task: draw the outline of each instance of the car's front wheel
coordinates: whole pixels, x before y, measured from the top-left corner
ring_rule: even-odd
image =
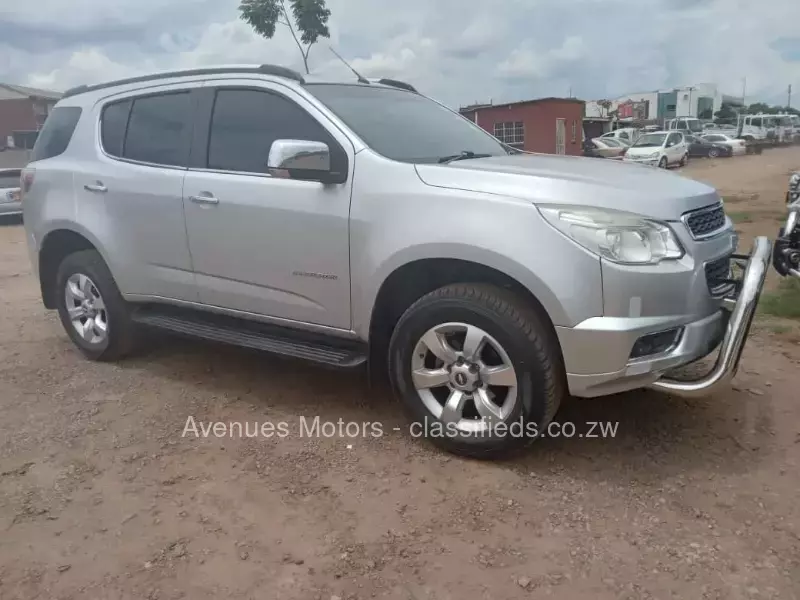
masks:
[[[448,451],[473,457],[491,458],[522,447],[535,440],[554,417],[565,391],[564,374],[559,346],[551,326],[521,298],[507,290],[484,284],[457,284],[441,288],[423,297],[407,310],[398,323],[391,339],[389,355],[392,385],[411,417],[410,433],[415,437],[424,437]]]
[[[708,153],[708,157],[713,159],[719,157],[720,153],[718,152],[720,151],[715,148],[711,148]]]
[[[56,297],[59,316],[67,333],[75,345],[90,359],[100,361],[110,361],[118,359],[129,353],[134,346],[136,338],[135,324],[130,320],[128,308],[107,266],[98,252],[93,249],[73,253],[65,257],[59,267],[56,278]]]
[[[658,166],[663,169],[667,169],[668,167],[668,160],[666,156],[663,156],[660,160]]]

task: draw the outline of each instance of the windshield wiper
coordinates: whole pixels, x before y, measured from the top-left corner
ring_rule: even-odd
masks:
[[[438,163],[442,164],[446,164],[455,161],[461,160],[483,158],[487,158],[493,156],[490,154],[478,154],[472,151],[466,150],[458,154],[447,156],[442,157],[438,159]]]

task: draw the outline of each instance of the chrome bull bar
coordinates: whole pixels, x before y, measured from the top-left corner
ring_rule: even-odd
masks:
[[[735,376],[757,307],[771,259],[771,244],[768,238],[762,236],[755,239],[750,257],[734,257],[746,262],[744,274],[740,282],[737,298],[725,298],[722,309],[731,312],[715,365],[709,373],[698,379],[685,381],[663,377],[649,386],[653,389],[683,397],[693,398],[705,396],[728,384]]]

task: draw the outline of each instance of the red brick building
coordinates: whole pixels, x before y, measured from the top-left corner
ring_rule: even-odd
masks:
[[[47,116],[61,95],[55,92],[15,85],[0,83],[0,146],[30,147]]]
[[[553,154],[582,155],[582,122],[584,114],[584,101],[572,98],[543,98],[499,105],[476,105],[465,107],[460,110],[462,114],[505,143],[527,151]]]

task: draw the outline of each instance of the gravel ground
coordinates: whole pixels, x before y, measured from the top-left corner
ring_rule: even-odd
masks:
[[[566,401],[557,422],[576,424],[576,436],[542,439],[524,455],[508,462],[482,463],[450,457],[409,436],[400,410],[384,390],[370,390],[363,380],[229,348],[158,337],[146,353],[116,365],[89,363],[70,345],[55,315],[43,309],[29,265],[21,226],[7,223],[0,233],[0,599],[335,599],[566,598],[571,600],[637,598],[800,598],[800,507],[798,503],[800,446],[799,343],[761,327],[750,341],[734,388],[711,398],[691,402],[651,392],[635,392],[603,399]],[[727,160],[693,162],[684,173],[717,184],[732,203],[760,216],[742,227],[745,241],[756,232],[774,235],[789,169],[800,165],[800,147]],[[199,429],[211,421],[286,424],[289,436],[268,438],[183,436],[190,415]],[[385,436],[307,438],[299,427],[301,418],[379,423]],[[584,437],[595,421],[618,423],[615,436]]]

